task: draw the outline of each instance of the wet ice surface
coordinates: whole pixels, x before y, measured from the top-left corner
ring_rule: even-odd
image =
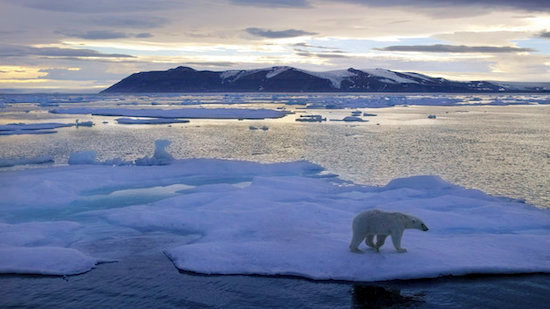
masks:
[[[96,163],[75,166],[5,172],[0,183],[0,217],[5,223],[0,231],[0,272],[68,275],[80,273],[90,269],[100,260],[121,259],[135,254],[124,245],[126,238],[148,237],[152,244],[159,243],[154,235],[184,244],[158,247],[152,246],[151,250],[165,253],[179,269],[208,274],[237,274],[292,275],[321,280],[371,281],[428,278],[448,275],[550,272],[550,228],[550,212],[504,198],[492,197],[476,190],[468,190],[444,181],[436,176],[419,176],[394,180],[384,187],[360,186],[322,173],[322,167],[304,161],[268,164],[210,159],[191,159],[174,162],[164,148],[170,143],[158,140],[154,156],[146,160],[152,166],[103,166]],[[368,249],[363,255],[347,251],[351,235],[350,226],[353,217],[362,210],[374,208],[405,212],[421,218],[430,228],[430,232],[406,231],[402,242],[410,252],[398,255],[390,246],[383,247],[380,254]],[[108,252],[94,248],[117,239],[116,249]]]

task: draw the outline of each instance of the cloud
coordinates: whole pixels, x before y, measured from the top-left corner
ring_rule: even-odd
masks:
[[[170,20],[167,18],[152,16],[140,15],[138,16],[133,16],[129,17],[125,16],[112,16],[97,18],[93,19],[92,22],[97,25],[113,27],[121,28],[142,29],[148,29],[161,27],[166,25],[170,23]]]
[[[266,29],[251,27],[244,30],[248,33],[253,35],[262,37],[267,38],[290,38],[294,37],[305,36],[315,35],[318,33],[309,32],[301,30],[294,29],[290,29],[277,31]]]
[[[325,50],[329,50],[334,53],[342,53],[343,51],[336,49],[332,47],[323,46],[317,45],[313,45],[302,42],[298,43],[291,45],[298,48],[317,49]]]
[[[154,36],[150,33],[139,33],[134,36],[137,38],[150,38]]]
[[[342,53],[320,53],[297,50],[296,55],[304,57],[308,57],[325,58],[348,58],[350,57]]]
[[[102,0],[96,0],[92,1],[86,0],[50,0],[46,1],[40,0],[9,0],[11,3],[22,6],[37,9],[62,12],[83,13],[89,14],[102,13],[110,13],[115,12],[122,13],[140,11],[146,11],[144,12],[178,8],[183,6],[177,1],[171,0],[142,0],[124,1]]]
[[[90,40],[94,40],[115,39],[126,38],[130,37],[130,35],[126,33],[107,30],[92,30],[94,31],[89,31],[82,33],[63,33],[67,36]]]
[[[531,52],[535,50],[528,48],[523,48],[507,46],[476,46],[454,45],[436,44],[434,45],[398,45],[390,46],[382,48],[374,48],[375,50],[384,51],[413,52],[447,53],[506,53],[527,52]]]
[[[149,38],[154,36],[150,33],[144,33],[132,34],[121,32],[106,30],[92,30],[94,31],[89,31],[81,33],[61,33],[70,37],[74,37],[89,40],[105,40],[112,39],[133,38],[131,37],[140,38]]]
[[[134,56],[123,54],[109,54],[101,53],[97,51],[89,49],[75,49],[69,48],[47,47],[32,47],[28,46],[6,45],[0,45],[0,57],[12,57],[33,56],[56,57],[65,57],[88,58],[133,58]]]
[[[482,1],[476,0],[341,0],[337,1],[331,0],[337,2],[346,1],[344,2],[355,3],[370,6],[384,7],[403,6],[407,7],[428,8],[472,7],[473,6],[481,8],[508,8],[532,11],[550,11],[550,1],[546,0],[524,0],[520,1],[514,0],[486,0]]]
[[[541,38],[545,38],[550,39],[550,32],[544,31],[540,33],[537,37]]]
[[[508,45],[515,40],[519,40],[527,38],[533,34],[531,32],[519,31],[485,31],[481,32],[469,31],[459,31],[451,33],[442,33],[431,36],[433,39],[442,40],[454,45],[480,45],[491,46]]]
[[[230,0],[231,3],[239,5],[248,6],[268,7],[271,8],[306,8],[312,5],[306,0]]]
[[[201,66],[205,66],[212,67],[210,66],[217,67],[228,67],[233,66],[238,64],[234,62],[222,61],[215,62],[217,61],[203,62],[197,61],[195,62],[186,62],[183,64],[195,66],[193,65]]]

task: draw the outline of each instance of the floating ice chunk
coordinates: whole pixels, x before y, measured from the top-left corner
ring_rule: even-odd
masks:
[[[68,164],[70,165],[91,164],[97,164],[96,157],[97,155],[95,151],[81,151],[79,152],[75,152],[71,153],[68,160]]]
[[[308,102],[304,99],[292,99],[288,100],[285,104],[288,105],[306,105],[307,103]]]
[[[116,121],[120,124],[161,124],[182,123],[189,123],[189,120],[179,119],[165,119],[161,118],[143,119],[121,118],[117,118]]]
[[[8,135],[31,134],[50,134],[58,132],[52,129],[64,127],[70,127],[76,124],[51,123],[35,123],[31,124],[19,123],[13,123],[5,125],[0,125],[0,135]]]
[[[93,269],[99,260],[88,256],[75,249],[70,248],[54,247],[47,246],[45,247],[0,247],[0,273],[9,274],[31,274],[54,275],[74,275],[84,273]]]
[[[67,114],[88,114],[106,116],[148,117],[155,118],[191,118],[196,119],[200,118],[205,119],[252,119],[281,118],[288,114],[287,112],[274,110],[260,109],[223,108],[195,108],[173,109],[161,110],[163,109],[125,109],[103,108],[72,108],[68,109],[61,109],[51,110],[50,113]]]
[[[55,159],[51,156],[39,156],[32,158],[10,159],[0,159],[0,167],[8,167],[20,165],[37,164],[53,163]]]
[[[249,130],[261,130],[265,131],[269,130],[269,127],[265,126],[251,126],[253,125],[249,126]]]
[[[296,119],[296,121],[301,122],[319,122],[326,121],[326,118],[323,118],[322,115],[300,115],[300,117]]]
[[[31,135],[50,134],[53,134],[58,132],[55,130],[17,130],[15,131],[0,131],[0,135],[22,135],[26,134]]]
[[[346,122],[365,122],[368,120],[365,120],[359,117],[353,116],[347,116],[342,119],[342,120]]]
[[[336,119],[331,119],[331,121],[336,121],[353,122],[367,122],[369,121],[361,118],[362,117],[351,116],[347,116],[340,120]]]
[[[167,165],[171,163],[174,159],[166,150],[165,148],[169,146],[171,142],[167,140],[155,140],[155,151],[153,157],[149,158],[150,157],[146,157],[136,160],[135,163],[137,165]]]
[[[75,125],[75,124],[53,123],[34,123],[30,124],[20,123],[9,123],[11,124],[4,125],[0,125],[0,131],[11,131],[34,130],[47,130],[64,127],[70,127]]]
[[[95,124],[91,121],[87,121],[81,122],[78,119],[74,122],[76,123],[76,127],[91,127]]]
[[[50,102],[40,102],[38,105],[38,106],[43,107],[58,107],[59,105],[58,103]]]

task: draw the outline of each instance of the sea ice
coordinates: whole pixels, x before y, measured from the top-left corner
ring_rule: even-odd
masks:
[[[86,255],[76,249],[57,247],[2,247],[0,249],[0,273],[7,274],[13,273],[20,274],[60,275],[74,275],[84,273],[93,269],[99,261],[96,259]]]
[[[36,157],[31,158],[13,159],[0,159],[0,167],[8,167],[20,165],[37,164],[53,163],[55,159],[51,156],[38,156]]]
[[[144,119],[122,118],[117,118],[116,121],[120,124],[162,124],[183,123],[189,123],[189,120],[179,119],[166,119],[160,118]]]
[[[66,127],[72,127],[74,126],[79,127],[81,126],[90,127],[94,125],[92,121],[79,122],[78,118],[74,123],[33,123],[29,124],[21,123],[12,123],[5,125],[0,125],[0,135],[5,135],[28,134],[45,134],[56,133],[57,131],[51,129]]]
[[[172,143],[167,140],[155,140],[155,151],[152,157],[146,157],[136,160],[135,163],[137,165],[167,165],[171,163],[174,159],[165,149]]]
[[[422,278],[469,274],[550,272],[550,212],[511,199],[491,196],[477,190],[466,189],[434,176],[420,176],[396,179],[382,187],[358,185],[324,173],[322,167],[305,161],[267,164],[239,161],[208,159],[173,160],[166,150],[169,141],[157,141],[155,153],[145,163],[170,161],[170,165],[121,166],[81,165],[3,172],[0,184],[0,273],[75,274],[90,270],[98,261],[129,256],[146,252],[164,252],[180,270],[209,274],[295,275],[308,278],[365,281]],[[401,245],[409,251],[400,255],[388,244],[378,253],[362,244],[363,255],[348,251],[353,217],[361,211],[374,208],[407,213],[421,218],[431,230],[427,232],[405,231]]]
[[[155,118],[188,118],[195,119],[199,118],[206,119],[252,119],[281,118],[288,114],[288,112],[264,109],[219,108],[195,108],[173,109],[126,109],[104,108],[69,108],[67,109],[55,109],[50,111],[51,113],[64,114],[88,114],[106,116],[148,117]]]
[[[347,116],[343,118],[342,121],[347,122],[366,122],[369,120],[365,120],[360,117],[352,116]]]
[[[20,123],[12,123],[10,124],[4,125],[0,125],[0,131],[24,131],[43,130],[47,130],[64,127],[70,127],[75,125],[76,124],[54,123],[34,123],[30,124]]]

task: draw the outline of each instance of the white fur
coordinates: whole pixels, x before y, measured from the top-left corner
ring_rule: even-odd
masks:
[[[368,210],[360,213],[355,217],[352,224],[353,236],[349,247],[352,252],[361,252],[358,247],[361,242],[365,239],[366,245],[373,248],[378,252],[380,247],[383,245],[387,236],[391,235],[393,244],[395,248],[399,253],[408,251],[401,247],[401,239],[405,229],[417,229],[427,231],[428,229],[422,220],[413,216],[397,212],[386,212],[378,210]],[[373,242],[376,235],[376,243]]]

